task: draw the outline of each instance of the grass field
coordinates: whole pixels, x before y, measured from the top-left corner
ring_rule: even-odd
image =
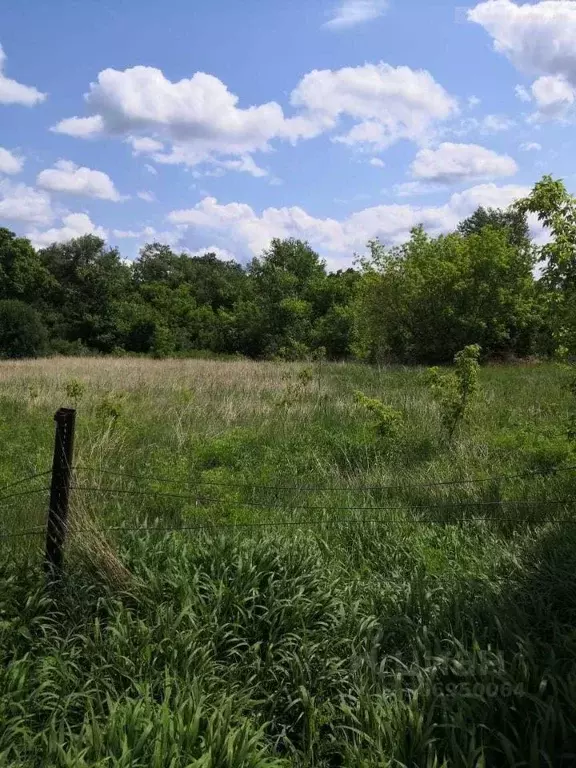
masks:
[[[42,534],[0,539],[0,766],[148,767],[373,766],[576,766],[576,535],[575,531],[576,455],[566,434],[572,403],[569,372],[552,364],[483,368],[480,393],[469,424],[447,443],[437,407],[416,369],[373,369],[354,364],[293,364],[100,358],[0,363],[0,487],[50,468],[55,410],[64,405],[77,407],[76,473],[65,582],[46,590],[41,566]],[[45,523],[48,476],[12,489],[39,492],[2,501],[2,534],[21,534]],[[384,445],[353,395],[357,389],[398,409],[404,416],[400,433],[392,445]]]

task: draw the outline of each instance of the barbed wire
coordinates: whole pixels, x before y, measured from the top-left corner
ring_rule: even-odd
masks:
[[[271,486],[252,483],[230,483],[200,480],[186,483],[179,488],[196,487],[204,485],[218,487],[249,490],[266,490],[274,492],[283,492],[287,491],[300,492],[375,492],[387,490],[403,490],[407,488],[418,488],[490,483],[497,480],[510,479],[516,479],[539,476],[548,478],[560,473],[576,471],[576,464],[566,467],[557,467],[544,470],[528,470],[524,472],[511,474],[499,474],[484,478],[469,478],[417,483],[399,483],[381,486],[341,486],[337,487],[315,486]],[[154,482],[176,485],[182,482],[174,479],[149,475],[140,475],[99,468],[75,466],[73,470],[88,473],[110,475],[132,480]]]
[[[452,518],[414,519],[382,518],[374,519],[340,518],[335,520],[271,521],[226,523],[204,523],[200,525],[180,526],[158,526],[132,527],[118,526],[99,530],[98,533],[104,533],[122,532],[131,533],[136,532],[165,533],[205,530],[227,530],[253,528],[285,528],[359,525],[418,524],[440,524],[457,525],[463,522],[500,522],[523,523],[527,525],[539,525],[551,523],[576,524],[576,520],[571,520],[563,518],[544,518],[537,520],[520,520],[510,517],[475,517],[464,520],[456,520]],[[94,532],[94,529],[72,529],[71,533],[85,533]]]
[[[26,476],[20,478],[0,488],[0,493],[22,484],[33,480],[40,477],[44,477],[51,474],[51,470],[46,470],[48,471],[41,472]]]
[[[15,498],[22,497],[42,492],[46,492],[51,489],[47,487],[43,487],[41,488],[37,488],[19,492],[0,497],[0,503]]]
[[[566,499],[519,499],[483,501],[467,501],[419,504],[407,502],[401,505],[369,506],[302,505],[298,504],[281,504],[271,505],[258,502],[248,501],[218,499],[190,494],[186,495],[167,492],[140,491],[128,489],[121,489],[94,487],[89,487],[73,485],[70,489],[84,492],[123,495],[151,498],[173,498],[192,501],[202,504],[215,504],[223,506],[245,506],[271,510],[285,509],[314,510],[321,510],[330,509],[336,511],[373,511],[440,508],[513,505],[524,506],[555,505],[571,504],[576,502],[576,497],[570,497]]]
[[[563,518],[544,518],[537,520],[520,520],[516,518],[490,517],[476,517],[462,520],[436,518],[432,519],[404,519],[392,518],[366,519],[348,518],[333,520],[277,521],[226,523],[214,523],[186,526],[144,526],[134,527],[118,526],[95,530],[91,528],[70,528],[71,534],[90,533],[104,534],[111,533],[173,533],[206,530],[219,530],[275,528],[318,527],[328,526],[333,527],[341,525],[345,526],[403,524],[407,525],[418,524],[429,524],[458,525],[463,522],[500,522],[523,523],[527,525],[560,524],[576,524],[576,520],[571,520]],[[6,534],[0,531],[0,539],[4,540],[45,533],[44,527],[19,532]]]
[[[5,533],[4,531],[0,531],[0,539],[3,540],[23,537],[31,535],[36,535],[43,534],[44,536],[46,530],[44,526],[36,528],[27,530],[22,532],[10,533]]]

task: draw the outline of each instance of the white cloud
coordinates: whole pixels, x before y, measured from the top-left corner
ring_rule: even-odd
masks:
[[[195,73],[191,78],[173,82],[167,79],[161,70],[151,67],[137,66],[122,71],[111,69],[102,70],[84,98],[94,114],[91,118],[73,118],[60,122],[55,130],[79,135],[79,125],[86,136],[98,133],[127,138],[136,153],[151,155],[156,162],[195,164],[209,160],[215,155],[244,155],[254,151],[267,149],[269,141],[281,133],[284,123],[284,116],[280,105],[272,102],[243,109],[238,106],[238,100],[217,77],[201,72]],[[172,143],[170,150],[164,150],[164,140]]]
[[[425,141],[436,124],[458,112],[457,103],[429,72],[379,63],[333,70],[312,71],[303,77],[291,94],[291,103],[297,114],[288,117],[276,101],[240,108],[238,98],[216,77],[199,71],[188,79],[172,82],[157,68],[138,66],[121,71],[112,69],[103,70],[84,97],[93,114],[85,118],[73,117],[61,121],[52,130],[84,138],[99,136],[117,137],[129,143],[134,154],[145,155],[157,163],[197,166],[204,163],[261,177],[269,174],[252,159],[253,152],[270,150],[272,140],[297,141],[312,138],[336,128],[341,118],[352,118],[352,127],[335,139],[346,144],[384,148],[403,138],[420,142]]]
[[[193,170],[192,174],[195,179],[199,179],[203,177],[211,177],[218,178],[224,176],[227,171],[243,172],[258,178],[268,176],[268,171],[258,166],[255,162],[251,155],[243,155],[238,158],[228,159],[220,159],[214,158],[207,160],[205,164],[209,166],[205,171]],[[175,150],[169,155],[155,155],[154,158],[157,162],[168,164],[177,164],[182,163],[193,166],[195,162],[193,158],[188,162],[185,148],[181,147],[177,150]]]
[[[516,125],[515,121],[505,115],[488,114],[481,118],[472,117],[468,117],[461,120],[456,125],[448,126],[441,132],[459,137],[475,133],[485,136],[490,135],[508,130]]]
[[[8,150],[0,146],[0,173],[9,174],[17,174],[22,170],[24,162],[23,158],[14,154]]]
[[[468,106],[473,109],[474,108],[480,105],[481,101],[482,100],[478,97],[474,95],[468,97]]]
[[[94,224],[86,213],[69,213],[62,217],[62,226],[43,231],[35,229],[29,232],[27,236],[32,242],[35,247],[40,248],[48,246],[54,243],[64,242],[88,234],[93,234],[104,239],[108,236],[105,229]]]
[[[157,175],[158,172],[156,168],[150,164],[149,165],[148,163],[144,165],[144,167],[147,171],[153,175]]]
[[[211,245],[206,247],[195,250],[183,249],[185,253],[192,257],[201,257],[210,254],[214,254],[219,259],[223,261],[235,260],[235,255],[226,249]]]
[[[341,0],[338,6],[335,8],[333,17],[323,26],[333,30],[343,30],[378,18],[384,14],[388,7],[388,0]]]
[[[383,168],[385,165],[384,161],[379,158],[375,157],[370,159],[369,164],[375,167]]]
[[[103,133],[104,127],[102,119],[98,114],[94,116],[86,117],[82,118],[78,117],[65,118],[50,129],[54,132],[63,134],[78,138],[85,138],[85,139],[97,137]]]
[[[159,231],[149,225],[137,230],[131,230],[113,229],[111,233],[112,238],[119,239],[136,240],[140,241],[139,245],[143,245],[144,243],[159,242],[173,247],[180,246],[180,242],[182,235],[181,228],[176,227],[175,229],[164,231]]]
[[[304,108],[309,127],[317,125],[317,132],[325,131],[327,126],[335,126],[340,116],[347,116],[360,121],[347,133],[337,137],[338,141],[351,145],[362,145],[374,148],[384,148],[403,138],[422,142],[428,135],[437,121],[445,120],[457,112],[457,103],[426,70],[413,70],[405,66],[395,68],[384,63],[332,70],[316,70],[305,75],[291,95],[291,102],[295,107]]]
[[[155,201],[156,200],[155,195],[150,191],[145,190],[137,192],[137,197],[146,202],[150,203]]]
[[[515,126],[516,122],[512,119],[504,115],[499,115],[491,114],[484,117],[480,126],[480,132],[488,134],[506,131]]]
[[[106,173],[85,167],[76,166],[73,162],[65,160],[59,160],[53,168],[43,170],[38,174],[37,181],[39,187],[53,191],[113,201],[118,202],[121,197],[110,178]]]
[[[542,2],[517,4],[511,0],[487,0],[469,11],[468,16],[470,20],[483,26],[493,39],[495,50],[507,56],[517,68],[528,73],[561,74],[576,83],[576,48],[573,43],[576,38],[576,3],[572,0],[546,0]]]
[[[0,44],[0,104],[16,104],[26,106],[33,106],[45,100],[47,95],[42,93],[34,87],[23,85],[5,76],[4,71],[3,73],[6,56]]]
[[[11,222],[25,222],[40,225],[48,224],[54,219],[50,198],[45,192],[39,191],[24,184],[16,184],[6,179],[0,181],[0,220],[5,220]]]
[[[532,120],[555,119],[565,119],[575,102],[576,74],[576,2],[572,0],[546,0],[542,2],[517,4],[511,0],[487,0],[469,11],[468,18],[484,27],[492,37],[495,50],[506,56],[520,71],[541,76],[532,84],[532,96],[538,105],[538,112],[532,116]],[[527,102],[532,99],[526,88],[517,85],[516,94],[522,100]]]
[[[170,222],[180,227],[191,227],[195,237],[200,230],[217,234],[223,245],[233,244],[234,249],[246,254],[257,254],[267,247],[273,237],[299,237],[307,240],[323,253],[328,252],[328,263],[331,268],[337,268],[352,261],[353,252],[362,249],[370,238],[377,237],[388,243],[401,243],[408,237],[411,228],[422,223],[430,233],[437,234],[454,229],[460,220],[471,214],[480,205],[488,207],[505,207],[530,191],[528,187],[509,185],[500,187],[495,184],[483,184],[453,195],[445,205],[427,207],[395,204],[374,206],[357,212],[343,220],[315,218],[299,207],[283,208],[267,208],[258,215],[250,205],[235,202],[222,205],[214,198],[207,197],[190,209],[172,211],[168,216]]]
[[[526,103],[531,101],[532,97],[530,93],[525,86],[521,85],[517,85],[515,88],[515,93],[517,98],[521,101]]]
[[[164,144],[157,140],[147,137],[128,137],[127,141],[132,147],[134,155],[143,154],[149,154],[157,152],[162,152],[164,149]]]
[[[542,145],[537,142],[525,142],[520,145],[519,149],[526,152],[535,151],[542,151]]]
[[[513,175],[518,169],[516,163],[510,156],[500,155],[493,151],[481,146],[473,144],[456,144],[447,142],[442,144],[436,149],[421,149],[416,156],[411,166],[411,173],[415,178],[438,184],[448,184],[488,178],[508,176]]]
[[[576,99],[576,89],[562,76],[542,76],[532,84],[532,92],[538,111],[531,116],[532,121],[555,119],[564,119],[568,117]]]

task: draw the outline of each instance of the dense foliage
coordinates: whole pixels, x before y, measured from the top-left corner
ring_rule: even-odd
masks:
[[[137,261],[130,263],[98,237],[88,235],[36,251],[28,241],[0,228],[0,299],[24,302],[37,313],[49,339],[50,351],[70,354],[89,351],[162,355],[189,354],[199,350],[259,358],[295,360],[310,357],[344,359],[353,355],[366,360],[436,363],[450,362],[460,348],[479,343],[486,358],[576,351],[576,316],[573,309],[576,286],[576,204],[561,182],[545,176],[529,196],[507,211],[481,208],[460,224],[455,232],[433,238],[417,226],[406,243],[389,249],[378,241],[369,242],[370,255],[355,268],[328,274],[324,260],[306,243],[295,239],[273,240],[269,248],[245,267],[234,261],[221,261],[212,253],[194,257],[155,242],[144,246]],[[526,216],[535,213],[552,234],[549,242],[540,248],[531,241]],[[19,348],[3,343],[0,328],[0,356],[32,355],[29,344]],[[540,276],[535,275],[538,260],[545,264]]]

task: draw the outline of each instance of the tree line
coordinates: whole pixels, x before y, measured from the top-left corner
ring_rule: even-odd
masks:
[[[369,255],[357,261],[355,268],[329,273],[321,257],[306,243],[295,239],[273,240],[269,248],[245,267],[236,262],[219,260],[213,253],[193,257],[156,242],[146,245],[133,263],[123,260],[117,248],[108,247],[100,237],[88,235],[38,250],[6,228],[0,228],[0,357],[23,357],[50,354],[147,354],[159,357],[205,352],[242,355],[257,359],[355,358],[371,362],[438,363],[451,361],[457,351],[470,344],[479,344],[485,358],[576,353],[576,203],[561,182],[546,175],[527,197],[506,210],[480,208],[453,232],[433,238],[418,226],[404,245],[389,248],[377,241],[369,242]],[[541,247],[532,242],[526,218],[534,212],[550,232],[550,240]]]

